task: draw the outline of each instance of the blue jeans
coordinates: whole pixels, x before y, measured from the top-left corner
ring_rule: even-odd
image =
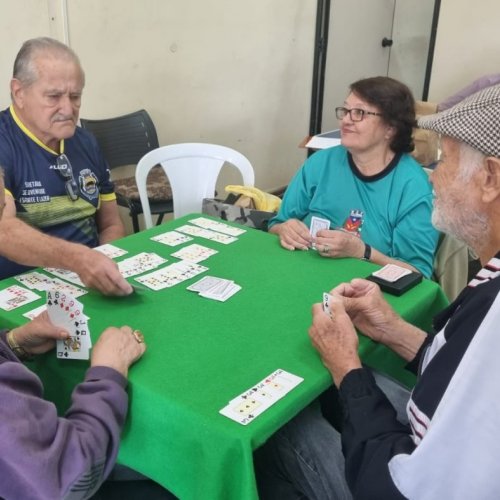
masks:
[[[315,401],[279,430],[268,442],[255,452],[255,467],[260,500],[279,500],[284,499],[351,500],[352,497],[345,479],[344,466],[344,458],[341,447],[341,435],[322,415],[319,403]],[[407,424],[405,408],[409,398],[408,390],[396,382],[374,371],[376,381],[398,412],[398,419]]]

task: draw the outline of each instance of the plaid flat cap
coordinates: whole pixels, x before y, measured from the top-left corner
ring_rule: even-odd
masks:
[[[438,133],[461,141],[489,156],[500,158],[500,84],[488,87],[466,98],[449,109],[432,115],[425,115],[418,119],[418,128],[432,130]]]

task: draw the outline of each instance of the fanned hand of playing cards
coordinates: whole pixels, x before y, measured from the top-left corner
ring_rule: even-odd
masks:
[[[283,397],[296,386],[303,381],[303,378],[292,374],[281,369],[278,369],[260,382],[235,398],[230,401],[228,405],[221,409],[219,413],[243,425],[247,425],[276,402]]]
[[[88,327],[88,317],[83,314],[83,304],[67,293],[63,293],[56,289],[47,290],[47,311],[50,319],[53,324],[67,331],[71,336],[65,340],[58,340],[56,349],[57,357],[61,359],[83,359],[88,360],[91,346],[91,339]]]
[[[200,280],[193,284],[187,287],[187,290],[198,292],[199,296],[224,302],[240,290],[241,290],[241,287],[230,280],[209,276],[205,276]]]

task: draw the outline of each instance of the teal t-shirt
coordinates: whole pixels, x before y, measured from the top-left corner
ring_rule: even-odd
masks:
[[[364,176],[357,168],[347,150],[342,145],[317,152],[310,157],[292,179],[286,191],[278,214],[270,221],[269,227],[295,217],[309,226],[311,217],[315,216],[330,220],[332,229],[342,227],[352,210],[362,210],[364,214],[361,236],[364,241],[387,256],[407,262],[422,272],[428,278],[432,273],[434,254],[438,238],[438,233],[431,224],[432,201],[432,189],[427,175],[420,165],[409,154],[397,155],[384,171],[374,176]]]

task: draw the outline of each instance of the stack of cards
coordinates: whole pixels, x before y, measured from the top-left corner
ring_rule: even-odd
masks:
[[[208,268],[193,262],[185,261],[180,261],[135,279],[138,282],[154,290],[162,290],[162,289],[174,286],[199,274],[208,270]]]
[[[199,295],[203,297],[224,302],[240,290],[241,290],[241,287],[230,280],[209,276],[205,276],[200,280],[193,284],[187,287],[187,290],[198,292]]]
[[[57,357],[63,359],[89,359],[89,353],[91,346],[91,339],[88,327],[88,317],[83,314],[83,305],[77,300],[69,294],[63,293],[56,289],[47,291],[47,311],[51,322],[69,332],[70,336],[67,340],[63,340],[57,341]]]
[[[36,271],[34,271],[15,276],[15,279],[27,287],[33,290],[44,291],[51,289],[57,289],[61,292],[68,293],[74,297],[78,297],[87,293],[87,291],[67,282],[57,278],[53,278]],[[76,276],[76,280],[81,283],[77,275],[71,272],[72,271],[58,270],[51,268],[53,275],[61,271],[60,275],[71,281],[73,281],[66,276],[73,274]]]
[[[373,272],[372,275],[392,283],[398,280],[404,276],[411,274],[412,270],[393,264],[387,264],[379,270]]]
[[[247,425],[276,402],[287,394],[291,390],[304,380],[304,379],[283,370],[279,369],[254,386],[230,401],[228,405],[221,409],[219,413],[243,425]]]
[[[137,275],[156,268],[168,260],[154,253],[143,252],[141,253],[118,262],[118,268],[123,277],[126,278]]]
[[[16,285],[12,285],[5,289],[0,292],[0,308],[6,311],[10,311],[18,307],[20,307],[33,301],[40,299],[42,297],[35,293],[25,288]]]

